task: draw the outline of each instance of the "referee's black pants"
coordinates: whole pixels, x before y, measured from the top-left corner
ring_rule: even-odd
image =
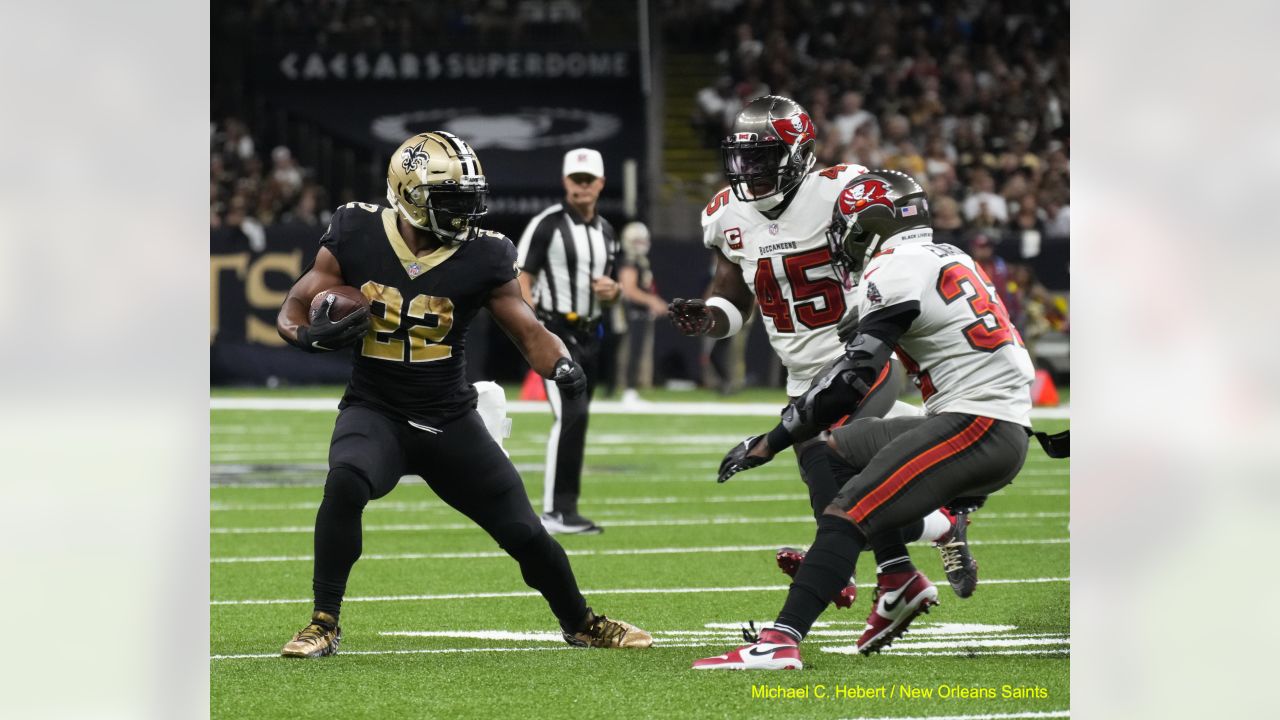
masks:
[[[564,398],[555,382],[544,379],[544,385],[554,418],[547,444],[543,505],[544,513],[557,512],[568,514],[577,514],[590,402],[600,376],[601,325],[596,323],[591,330],[580,330],[549,321],[545,327],[563,340],[573,360],[583,368],[588,384],[586,392],[575,398]]]

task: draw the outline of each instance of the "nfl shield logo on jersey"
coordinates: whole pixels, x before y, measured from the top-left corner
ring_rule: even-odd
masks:
[[[777,223],[771,223],[768,227],[768,232],[772,235],[777,235],[779,231],[779,227]]]
[[[408,273],[411,277],[416,278],[422,271],[420,264],[416,262],[410,264],[407,268]]]

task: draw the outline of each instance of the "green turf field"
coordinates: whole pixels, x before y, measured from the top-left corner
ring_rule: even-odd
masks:
[[[315,662],[276,658],[279,648],[309,617],[311,532],[334,414],[327,412],[213,410],[212,426],[211,705],[214,718],[566,717],[585,718],[756,717],[874,718],[894,716],[1062,717],[1069,706],[1068,463],[1047,458],[1034,442],[1023,474],[976,515],[970,534],[984,579],[973,599],[958,600],[946,584],[935,549],[912,547],[917,563],[939,586],[941,604],[882,655],[866,658],[850,653],[869,609],[870,588],[865,586],[852,610],[829,609],[803,647],[805,670],[787,673],[693,672],[690,662],[740,645],[739,624],[772,620],[785,596],[786,579],[774,565],[773,550],[780,545],[808,545],[814,525],[791,453],[718,486],[713,474],[724,452],[743,436],[768,429],[768,418],[596,414],[591,421],[582,511],[608,528],[601,536],[561,538],[593,608],[652,631],[656,646],[644,651],[579,650],[566,647],[545,604],[523,584],[518,569],[490,539],[413,478],[365,510],[364,554],[349,583],[341,654]],[[517,414],[508,446],[533,498],[541,498],[542,464],[549,415]],[[861,585],[874,580],[871,557],[865,555],[857,573]],[[1062,430],[1067,421],[1036,421],[1041,430]],[[760,697],[778,688],[809,697]],[[995,699],[972,698],[974,688],[991,688]],[[838,695],[880,692],[894,697],[855,698]],[[904,687],[930,696],[903,698]]]

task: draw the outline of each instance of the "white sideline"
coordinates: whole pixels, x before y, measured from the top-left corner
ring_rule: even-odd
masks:
[[[707,593],[754,592],[762,591],[775,592],[788,590],[789,585],[767,585],[761,586],[660,588],[623,588],[582,590],[583,595],[700,594]],[[403,595],[348,597],[343,602],[387,602],[542,597],[537,591],[509,591],[504,592]],[[267,605],[308,604],[312,602],[311,598],[293,599],[267,599],[211,600],[210,605]],[[1039,578],[981,579],[982,586],[1011,584],[1070,583],[1070,577],[1045,577]],[[859,587],[871,587],[871,583],[858,583]]]
[[[655,402],[643,401],[632,403],[599,400],[591,403],[590,412],[594,414],[639,415],[756,416],[778,417],[783,405],[774,403],[700,402]],[[286,410],[335,412],[339,400],[328,398],[294,398],[241,397],[237,398],[210,398],[210,410]],[[506,409],[509,414],[550,413],[548,406],[544,401],[507,401]],[[1069,406],[1049,408],[1033,408],[1030,415],[1034,419],[1069,419]]]
[[[671,527],[703,525],[780,524],[805,523],[811,525],[814,521],[812,515],[767,517],[721,517],[656,520],[609,520],[606,527]],[[403,532],[465,530],[478,528],[474,523],[459,523],[365,525],[364,532]],[[211,528],[210,533],[217,535],[259,534],[294,534],[314,532],[314,525],[301,526],[269,527],[221,527]],[[983,513],[983,521],[1010,519],[1054,519],[1070,517],[1068,512],[1011,512],[1007,513]]]
[[[594,550],[566,549],[566,554],[571,557],[719,553],[776,551],[777,544],[762,545],[709,546],[705,547],[666,547]],[[479,551],[473,552],[411,553],[385,554],[366,554],[361,556],[361,560],[433,560],[507,558],[507,554],[502,551]],[[210,558],[210,562],[218,564],[283,562],[308,562],[315,559],[311,554],[291,556],[227,556]],[[1046,538],[1040,539],[970,540],[969,544],[977,546],[1069,544],[1070,538]]]
[[[913,717],[903,717],[899,715],[889,715],[881,717],[845,717],[845,720],[999,720],[1012,719],[1012,717],[1071,717],[1071,710],[1048,710],[1041,712],[1032,711],[1026,712],[998,712],[992,715],[917,715]]]

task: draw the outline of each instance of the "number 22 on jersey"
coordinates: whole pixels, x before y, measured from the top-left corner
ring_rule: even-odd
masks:
[[[811,278],[809,274],[814,268],[830,268],[830,253],[827,247],[775,258],[762,258],[758,261],[754,285],[761,314],[773,320],[776,331],[780,333],[796,333],[795,320],[810,329],[816,329],[837,323],[844,316],[846,309],[843,289],[839,281],[831,277]],[[780,261],[783,277],[790,285],[793,297],[790,303],[783,293],[775,272],[774,260]]]
[[[413,298],[405,312],[402,293],[396,288],[369,280],[359,288],[371,304],[372,328],[364,337],[361,354],[367,357],[393,361],[428,362],[445,359],[451,356],[452,347],[439,344],[452,329],[454,307],[451,299],[421,294]],[[402,323],[402,313],[409,318],[420,322],[407,329],[408,346],[406,358],[405,341],[389,336],[395,333]]]

